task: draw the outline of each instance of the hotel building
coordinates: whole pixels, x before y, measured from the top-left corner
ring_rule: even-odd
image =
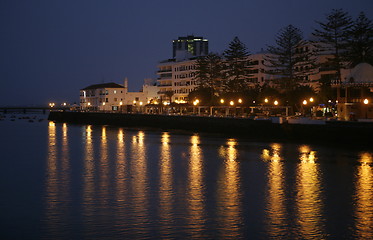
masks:
[[[158,70],[157,72],[158,76],[157,80],[159,89],[158,94],[161,101],[166,104],[171,102],[182,103],[187,102],[189,93],[194,90],[197,86],[196,80],[194,79],[196,66],[197,57],[209,54],[208,53],[208,40],[201,37],[188,36],[186,37],[180,37],[176,40],[173,40],[173,58],[163,61],[158,64]]]

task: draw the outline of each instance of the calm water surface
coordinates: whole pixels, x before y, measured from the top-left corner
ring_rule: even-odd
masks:
[[[373,239],[373,151],[312,145],[253,142],[238,139],[189,134],[126,129],[118,127],[58,124],[46,121],[30,123],[24,120],[9,121],[9,117],[0,123],[1,160],[0,165],[1,214],[0,239],[7,239],[193,239],[203,238],[214,239]]]

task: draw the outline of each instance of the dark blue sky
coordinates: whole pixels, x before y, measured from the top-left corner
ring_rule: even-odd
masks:
[[[130,91],[139,91],[144,78],[155,78],[156,66],[158,61],[172,57],[172,40],[178,37],[192,34],[205,37],[209,40],[210,51],[222,52],[236,35],[244,42],[252,54],[273,43],[273,38],[280,28],[292,24],[302,29],[307,37],[315,26],[315,20],[324,20],[327,13],[334,8],[341,8],[347,11],[355,18],[360,11],[364,11],[369,18],[373,20],[373,0],[367,0],[235,0],[192,0],[186,1],[152,0],[10,0],[0,0],[0,105],[45,104],[51,101],[60,102],[64,101],[73,102],[79,100],[79,89],[92,84],[112,81],[121,83],[124,77],[128,77]]]

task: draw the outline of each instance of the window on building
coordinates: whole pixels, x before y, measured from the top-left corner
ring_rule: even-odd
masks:
[[[117,102],[117,98],[114,98],[114,102]]]

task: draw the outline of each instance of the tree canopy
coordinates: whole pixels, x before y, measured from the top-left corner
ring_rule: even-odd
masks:
[[[349,31],[349,37],[347,41],[347,50],[345,56],[346,61],[348,62],[350,67],[353,67],[362,62],[366,62],[373,65],[373,25],[372,21],[365,16],[364,12],[361,12],[356,20],[354,21],[353,25]]]
[[[248,69],[249,69],[248,59],[249,53],[244,43],[241,42],[238,37],[235,37],[230,43],[228,47],[223,54],[225,61],[225,74],[227,75],[227,79],[225,83],[225,91],[230,92],[239,92],[243,90],[248,88],[249,83],[248,79],[249,79]]]
[[[346,51],[349,34],[350,30],[352,26],[352,20],[348,13],[340,9],[333,9],[326,17],[326,22],[315,21],[319,25],[319,29],[314,29],[313,35],[315,38],[315,44],[316,48],[320,54],[329,54],[333,56],[327,60],[326,64],[331,69],[336,71],[336,78],[341,80],[341,70],[344,66],[343,55]]]
[[[267,72],[278,76],[278,84],[282,90],[287,91],[293,90],[295,88],[301,83],[307,80],[307,75],[309,75],[314,67],[314,56],[312,50],[303,39],[302,31],[298,28],[292,25],[288,25],[280,30],[276,36],[275,43],[277,45],[268,47],[268,53],[265,58],[265,59],[270,70]]]

